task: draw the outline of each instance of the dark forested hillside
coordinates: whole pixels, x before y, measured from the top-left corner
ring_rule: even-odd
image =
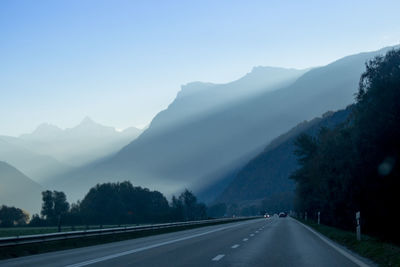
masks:
[[[335,112],[328,112],[321,118],[316,118],[308,122],[306,121],[298,125],[286,133],[273,140],[258,156],[248,162],[238,173],[235,178],[219,197],[215,200],[217,202],[245,204],[247,202],[260,204],[262,199],[267,199],[264,203],[265,209],[270,210],[272,206],[283,201],[279,198],[284,197],[286,205],[280,206],[281,209],[287,210],[292,207],[293,198],[294,182],[289,179],[290,174],[297,169],[298,166],[295,155],[293,153],[295,148],[294,141],[300,134],[305,133],[312,135],[316,135],[321,127],[327,127],[331,128],[345,121],[351,111],[351,106],[346,109]]]
[[[291,177],[296,181],[297,211],[315,216],[317,211],[321,212],[321,220],[325,223],[349,229],[354,228],[355,213],[360,210],[362,227],[365,232],[400,242],[400,232],[396,231],[399,221],[395,215],[398,209],[398,191],[400,187],[400,138],[400,49],[389,52],[368,62],[366,70],[361,77],[355,104],[349,122],[333,129],[322,129],[316,137],[302,135],[296,141],[296,154],[301,167]]]

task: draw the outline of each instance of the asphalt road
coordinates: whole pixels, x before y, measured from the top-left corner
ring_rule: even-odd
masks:
[[[0,261],[0,266],[68,266],[72,267],[89,266],[177,266],[293,266],[367,266],[364,261],[345,251],[331,245],[292,218],[275,218],[261,219],[205,227],[165,234],[106,244],[18,258],[4,261]]]

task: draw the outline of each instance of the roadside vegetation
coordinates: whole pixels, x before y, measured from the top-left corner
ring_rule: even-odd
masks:
[[[361,241],[357,241],[355,231],[352,232],[343,230],[333,227],[320,224],[319,226],[315,221],[298,219],[298,220],[307,225],[336,242],[364,257],[369,259],[376,263],[380,266],[386,266],[391,267],[396,266],[400,266],[400,247],[388,242],[383,242],[376,238],[366,235],[362,235]]]
[[[377,57],[366,64],[366,71],[361,75],[356,101],[349,118],[346,122],[332,129],[326,128],[321,128],[319,134],[315,137],[303,134],[295,142],[297,148],[296,153],[300,167],[291,177],[296,183],[296,201],[295,206],[296,212],[303,215],[307,212],[309,218],[316,220],[319,211],[321,215],[321,223],[347,230],[354,230],[356,223],[355,213],[361,211],[361,226],[362,232],[388,242],[400,244],[399,220],[395,216],[398,209],[400,180],[400,49],[390,51],[384,56]]]
[[[64,193],[59,191],[42,191],[42,207],[41,214],[34,214],[29,221],[29,215],[20,209],[3,205],[0,209],[0,237],[33,234],[39,234],[55,232],[81,230],[121,226],[183,221],[203,220],[208,218],[206,205],[197,201],[196,196],[187,189],[178,196],[173,196],[170,204],[163,194],[159,192],[140,187],[134,187],[130,182],[98,184],[90,190],[82,200],[70,205]]]

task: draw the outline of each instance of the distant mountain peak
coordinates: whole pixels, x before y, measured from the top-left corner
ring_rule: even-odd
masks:
[[[33,131],[31,135],[33,136],[40,135],[50,136],[59,134],[63,130],[58,127],[52,124],[48,123],[42,123]]]
[[[92,119],[88,116],[86,116],[80,123],[79,125],[90,125],[97,124],[95,125],[99,124],[97,123]]]

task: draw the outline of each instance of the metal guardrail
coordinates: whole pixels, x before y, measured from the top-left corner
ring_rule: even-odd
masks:
[[[75,231],[64,232],[58,233],[53,233],[34,235],[29,235],[19,236],[0,238],[0,247],[14,246],[22,244],[37,243],[69,239],[102,235],[116,234],[134,232],[154,230],[165,229],[175,227],[193,226],[195,225],[204,224],[204,225],[223,222],[232,222],[246,220],[254,218],[258,218],[258,215],[253,217],[226,218],[220,219],[215,219],[195,221],[181,222],[169,223],[157,224],[142,226],[118,227],[114,228],[100,229],[89,230]]]

